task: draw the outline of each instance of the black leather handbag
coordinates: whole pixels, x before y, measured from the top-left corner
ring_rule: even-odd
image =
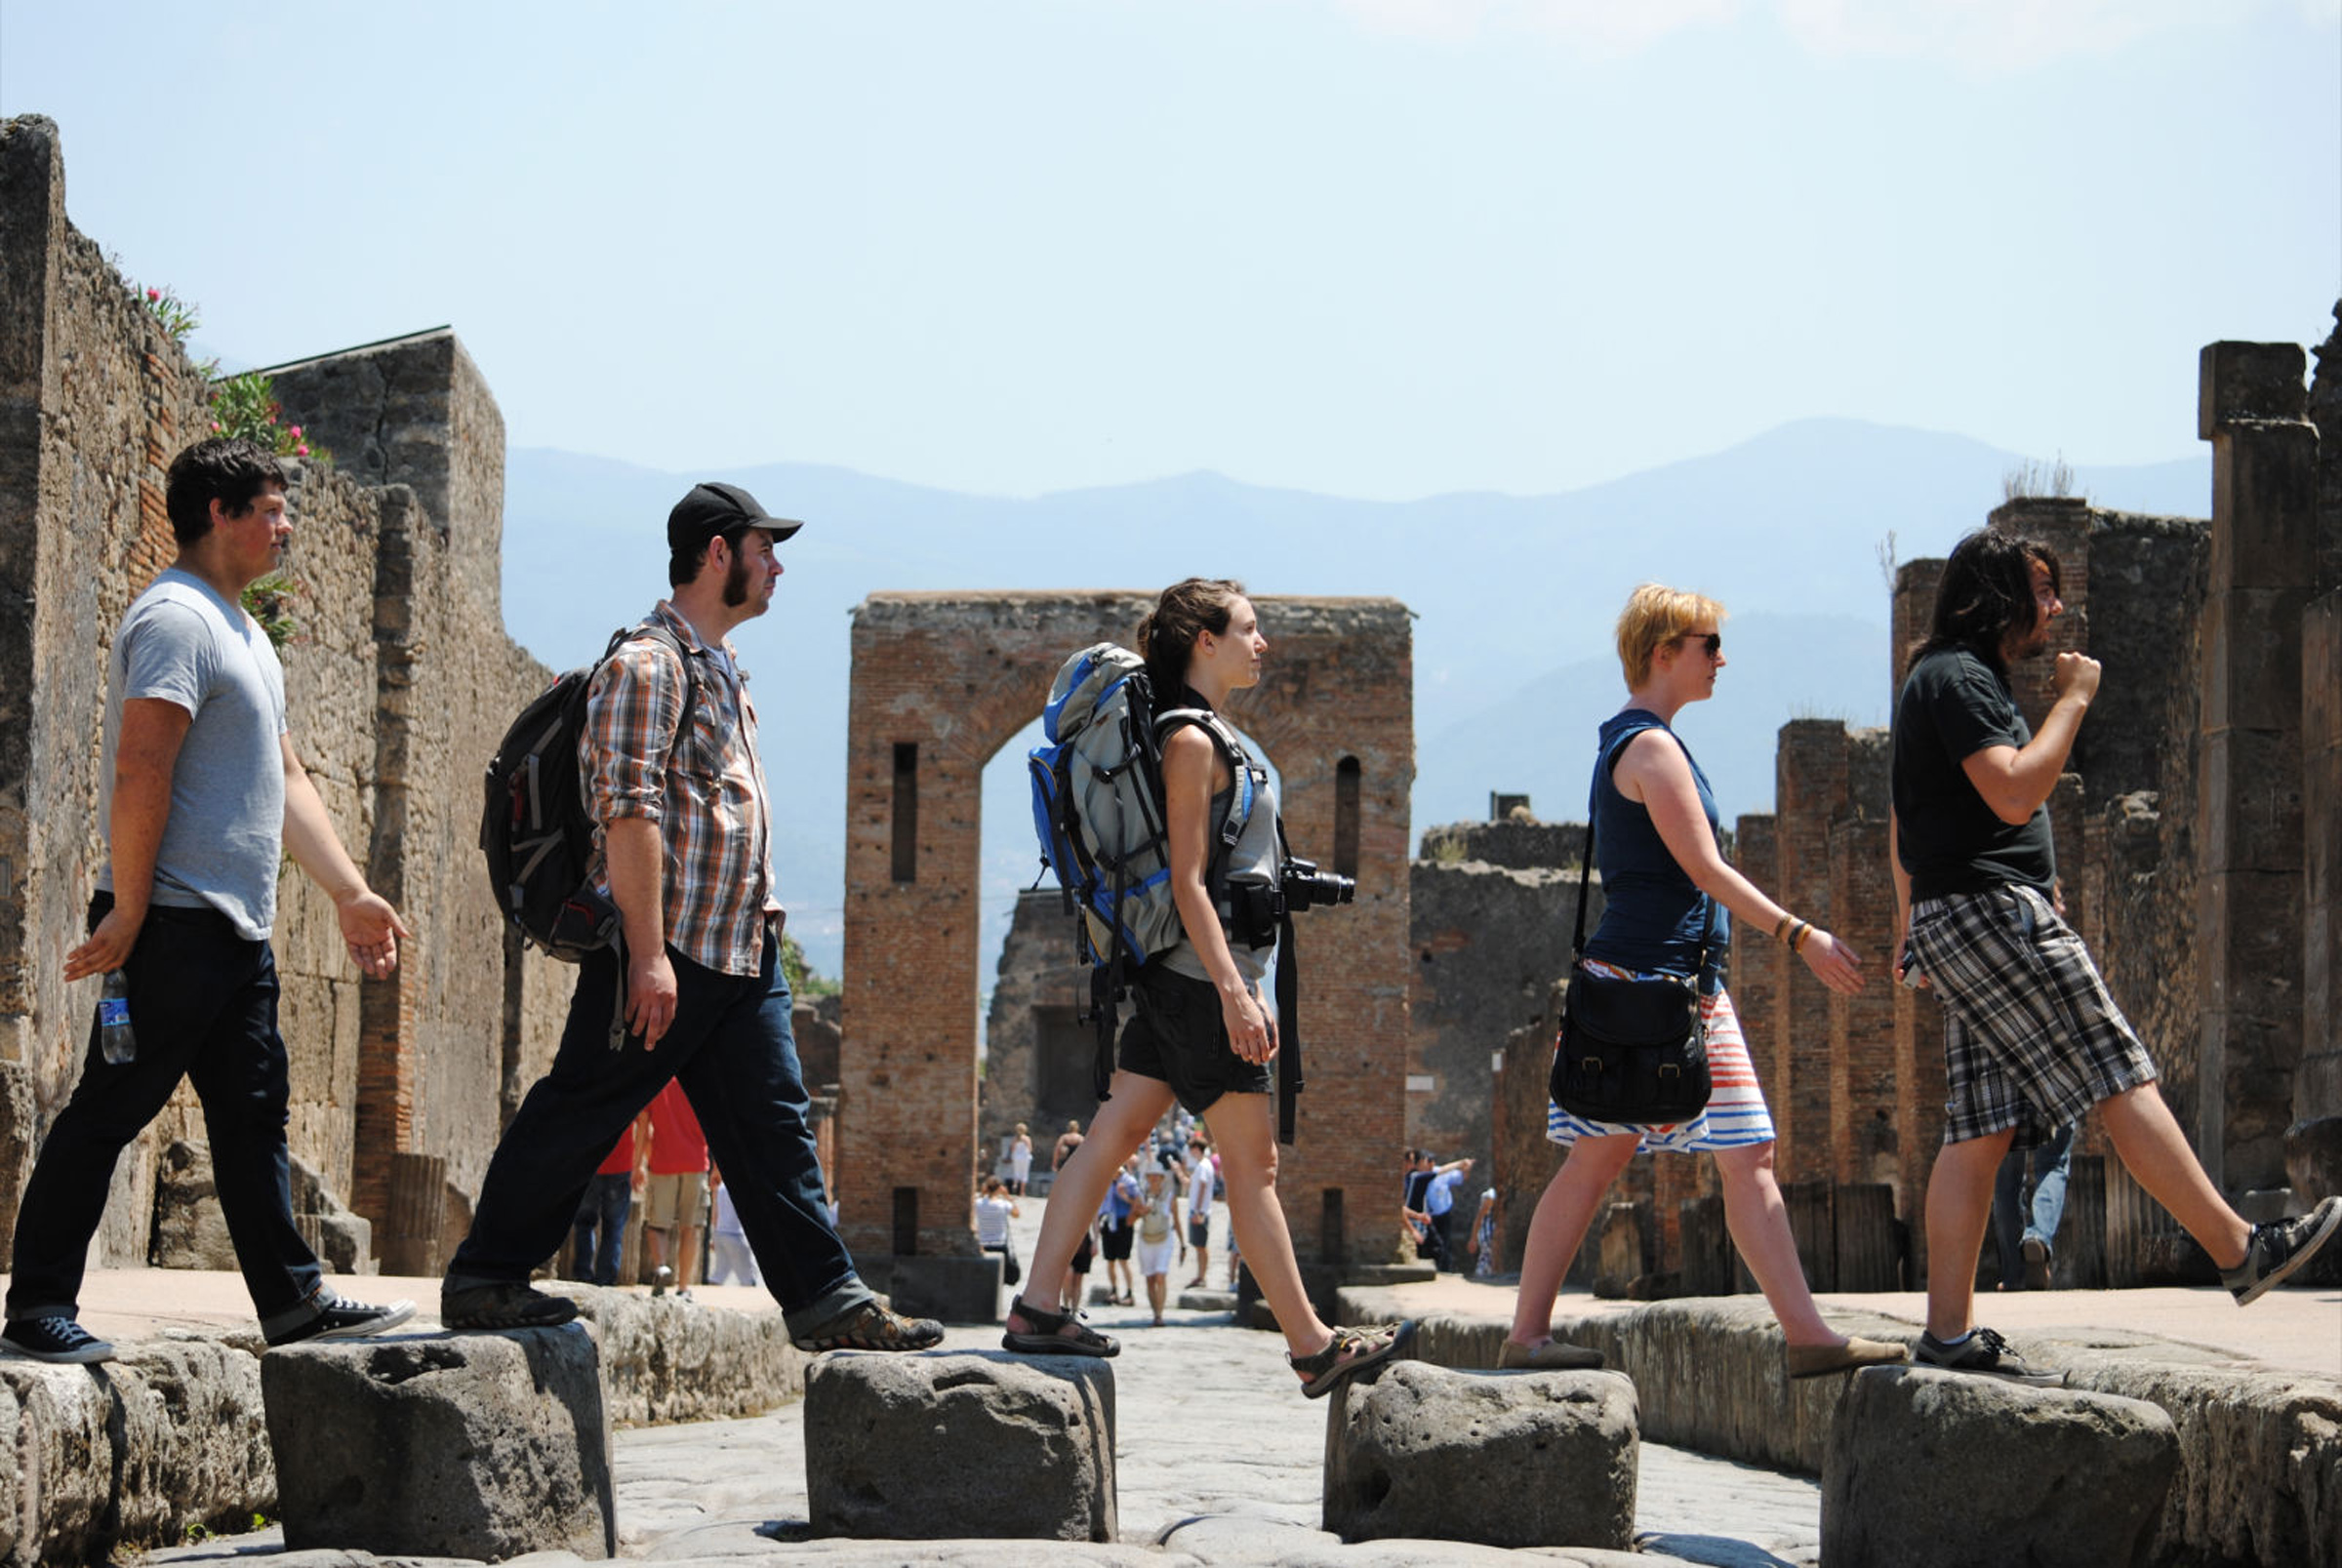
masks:
[[[1549,1083],[1550,1096],[1563,1110],[1588,1120],[1634,1125],[1676,1124],[1696,1117],[1709,1104],[1712,1082],[1699,991],[1714,917],[1713,901],[1708,901],[1702,945],[1692,976],[1628,980],[1593,974],[1583,968],[1586,907],[1595,829],[1591,810],[1573,940],[1573,963]]]

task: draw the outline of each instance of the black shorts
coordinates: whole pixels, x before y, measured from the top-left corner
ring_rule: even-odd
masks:
[[[1142,970],[1132,988],[1135,1014],[1121,1035],[1117,1064],[1123,1070],[1168,1083],[1182,1107],[1200,1116],[1225,1094],[1272,1092],[1270,1065],[1245,1062],[1234,1053],[1227,1036],[1218,988],[1211,983],[1188,977],[1157,965]]]
[[[1188,1240],[1191,1247],[1208,1247],[1210,1238],[1210,1222],[1208,1218],[1198,1220],[1190,1220],[1188,1227]]]
[[[1131,1258],[1135,1229],[1134,1226],[1126,1222],[1120,1225],[1105,1224],[1100,1226],[1100,1254],[1108,1262],[1121,1261],[1126,1263]]]

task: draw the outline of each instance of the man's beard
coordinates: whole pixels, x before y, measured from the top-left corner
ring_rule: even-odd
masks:
[[[749,578],[748,565],[745,557],[735,556],[732,561],[722,590],[722,602],[728,608],[737,608],[747,603],[749,592]]]

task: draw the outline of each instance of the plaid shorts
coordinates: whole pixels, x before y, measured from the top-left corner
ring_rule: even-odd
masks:
[[[2039,1144],[2055,1128],[2075,1122],[2096,1103],[2158,1079],[2156,1065],[2111,995],[2080,938],[2037,889],[2011,885],[1984,893],[1922,899],[1911,911],[1910,945],[1944,1011],[1947,1074],[1945,1144],[1959,1143],[2016,1128],[2018,1147]]]

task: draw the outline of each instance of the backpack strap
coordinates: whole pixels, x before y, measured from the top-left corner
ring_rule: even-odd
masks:
[[[1230,808],[1219,828],[1215,861],[1223,860],[1233,849],[1248,822],[1260,791],[1262,774],[1231,727],[1213,710],[1201,707],[1169,708],[1154,717],[1155,755],[1159,758],[1163,744],[1177,729],[1192,726],[1205,730],[1230,763],[1233,780]]]

